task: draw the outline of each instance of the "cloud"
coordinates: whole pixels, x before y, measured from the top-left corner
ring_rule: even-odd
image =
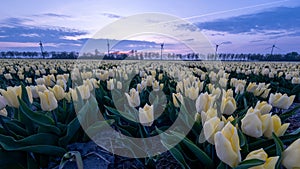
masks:
[[[45,43],[45,47],[50,47],[46,50],[58,50],[61,46],[61,50],[80,50],[80,47],[87,41],[83,37],[87,35],[88,32],[80,30],[66,28],[64,27],[42,26],[34,26],[26,24],[27,21],[33,21],[25,18],[6,18],[0,22],[0,40],[2,47],[7,46],[4,48],[15,48],[13,49],[21,48],[23,49],[38,48],[38,42],[41,41]],[[69,38],[63,38],[67,36]],[[83,38],[75,38],[77,37],[81,37]]]
[[[122,18],[122,16],[110,13],[102,13],[100,14],[109,18],[116,19]]]
[[[23,24],[26,22],[29,22],[34,21],[32,19],[24,18],[8,17],[10,18],[5,18],[4,20],[0,21],[0,25],[1,25],[0,27],[4,27],[4,26],[8,27],[12,27]],[[0,32],[4,31],[0,29],[1,30]]]
[[[41,36],[35,33],[30,33],[32,34],[20,34],[20,36],[27,37],[39,37]]]
[[[178,30],[190,31],[191,32],[199,31],[199,28],[196,26],[192,24],[177,24],[179,25],[174,25],[176,26]]]
[[[221,19],[213,21],[208,22],[196,23],[201,29],[211,30],[219,32],[224,32],[234,34],[239,34],[244,33],[249,34],[264,33],[267,35],[279,35],[285,33],[277,30],[284,30],[290,32],[289,36],[295,35],[299,36],[300,32],[300,7],[279,7],[277,8],[273,8],[266,11],[261,12],[252,14],[238,16],[225,19]]]
[[[62,14],[50,13],[45,13],[37,16],[44,16],[53,17],[66,18],[71,18],[71,16]]]

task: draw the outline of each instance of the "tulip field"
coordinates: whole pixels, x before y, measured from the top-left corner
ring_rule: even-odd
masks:
[[[300,62],[250,62],[186,61],[147,61],[71,60],[27,60],[1,59],[0,72],[0,168],[28,168],[32,169],[45,168],[67,168],[69,163],[76,163],[77,168],[84,168],[84,162],[83,154],[70,150],[68,145],[75,143],[83,143],[94,141],[104,150],[115,156],[125,156],[138,162],[139,166],[134,168],[159,168],[159,161],[164,158],[164,152],[168,152],[178,168],[244,168],[291,169],[300,168]],[[105,131],[110,131],[111,135],[105,137]],[[110,168],[119,168],[114,164],[110,164]]]

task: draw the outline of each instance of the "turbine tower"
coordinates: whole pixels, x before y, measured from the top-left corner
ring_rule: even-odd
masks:
[[[162,59],[162,52],[164,48],[164,43],[162,43],[161,46],[161,61]]]
[[[110,51],[110,46],[108,38],[107,41],[107,53],[109,57]]]
[[[43,59],[45,59],[44,52],[44,50],[42,42],[40,40],[39,44],[41,52]]]

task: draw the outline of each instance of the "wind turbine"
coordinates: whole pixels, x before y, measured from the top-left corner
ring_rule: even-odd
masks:
[[[215,45],[215,52],[217,55],[217,53],[219,46],[224,45],[222,44],[227,44],[229,42],[224,42],[217,44],[216,42]]]
[[[162,52],[164,48],[164,41],[161,45],[161,61],[162,59]]]
[[[271,55],[273,55],[274,48],[281,50],[282,49],[278,48],[274,43],[272,46],[273,47],[265,48],[267,49],[271,49]]]
[[[44,50],[42,42],[40,41],[39,43],[41,52],[43,59],[45,59],[44,52]]]

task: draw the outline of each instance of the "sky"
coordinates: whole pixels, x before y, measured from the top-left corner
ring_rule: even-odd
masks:
[[[218,49],[218,53],[260,53],[265,54],[270,53],[270,47],[275,43],[274,53],[286,53],[295,51],[300,53],[300,0],[282,0],[278,1],[268,0],[228,0],[224,1],[216,0],[195,0],[183,1],[166,0],[162,1],[156,0],[149,1],[143,0],[69,0],[61,1],[57,0],[47,1],[30,0],[24,1],[18,0],[2,1],[0,13],[0,51],[16,50],[21,51],[39,51],[38,42],[42,41],[46,51],[81,51],[91,44],[98,44],[89,47],[90,51],[96,49],[102,52],[107,51],[107,38],[111,44],[111,50],[128,50],[132,49],[139,50],[148,50],[159,51],[161,42],[165,44],[165,49],[171,52],[181,52],[172,49],[183,49],[183,46],[188,46],[191,50],[202,51],[210,44],[210,51],[215,51],[215,44],[221,44]],[[152,36],[141,30],[143,29],[154,32]],[[104,30],[109,28],[110,32],[104,34]],[[106,36],[112,33],[116,36]],[[155,28],[147,30],[149,26]],[[207,43],[204,48],[201,44]]]

